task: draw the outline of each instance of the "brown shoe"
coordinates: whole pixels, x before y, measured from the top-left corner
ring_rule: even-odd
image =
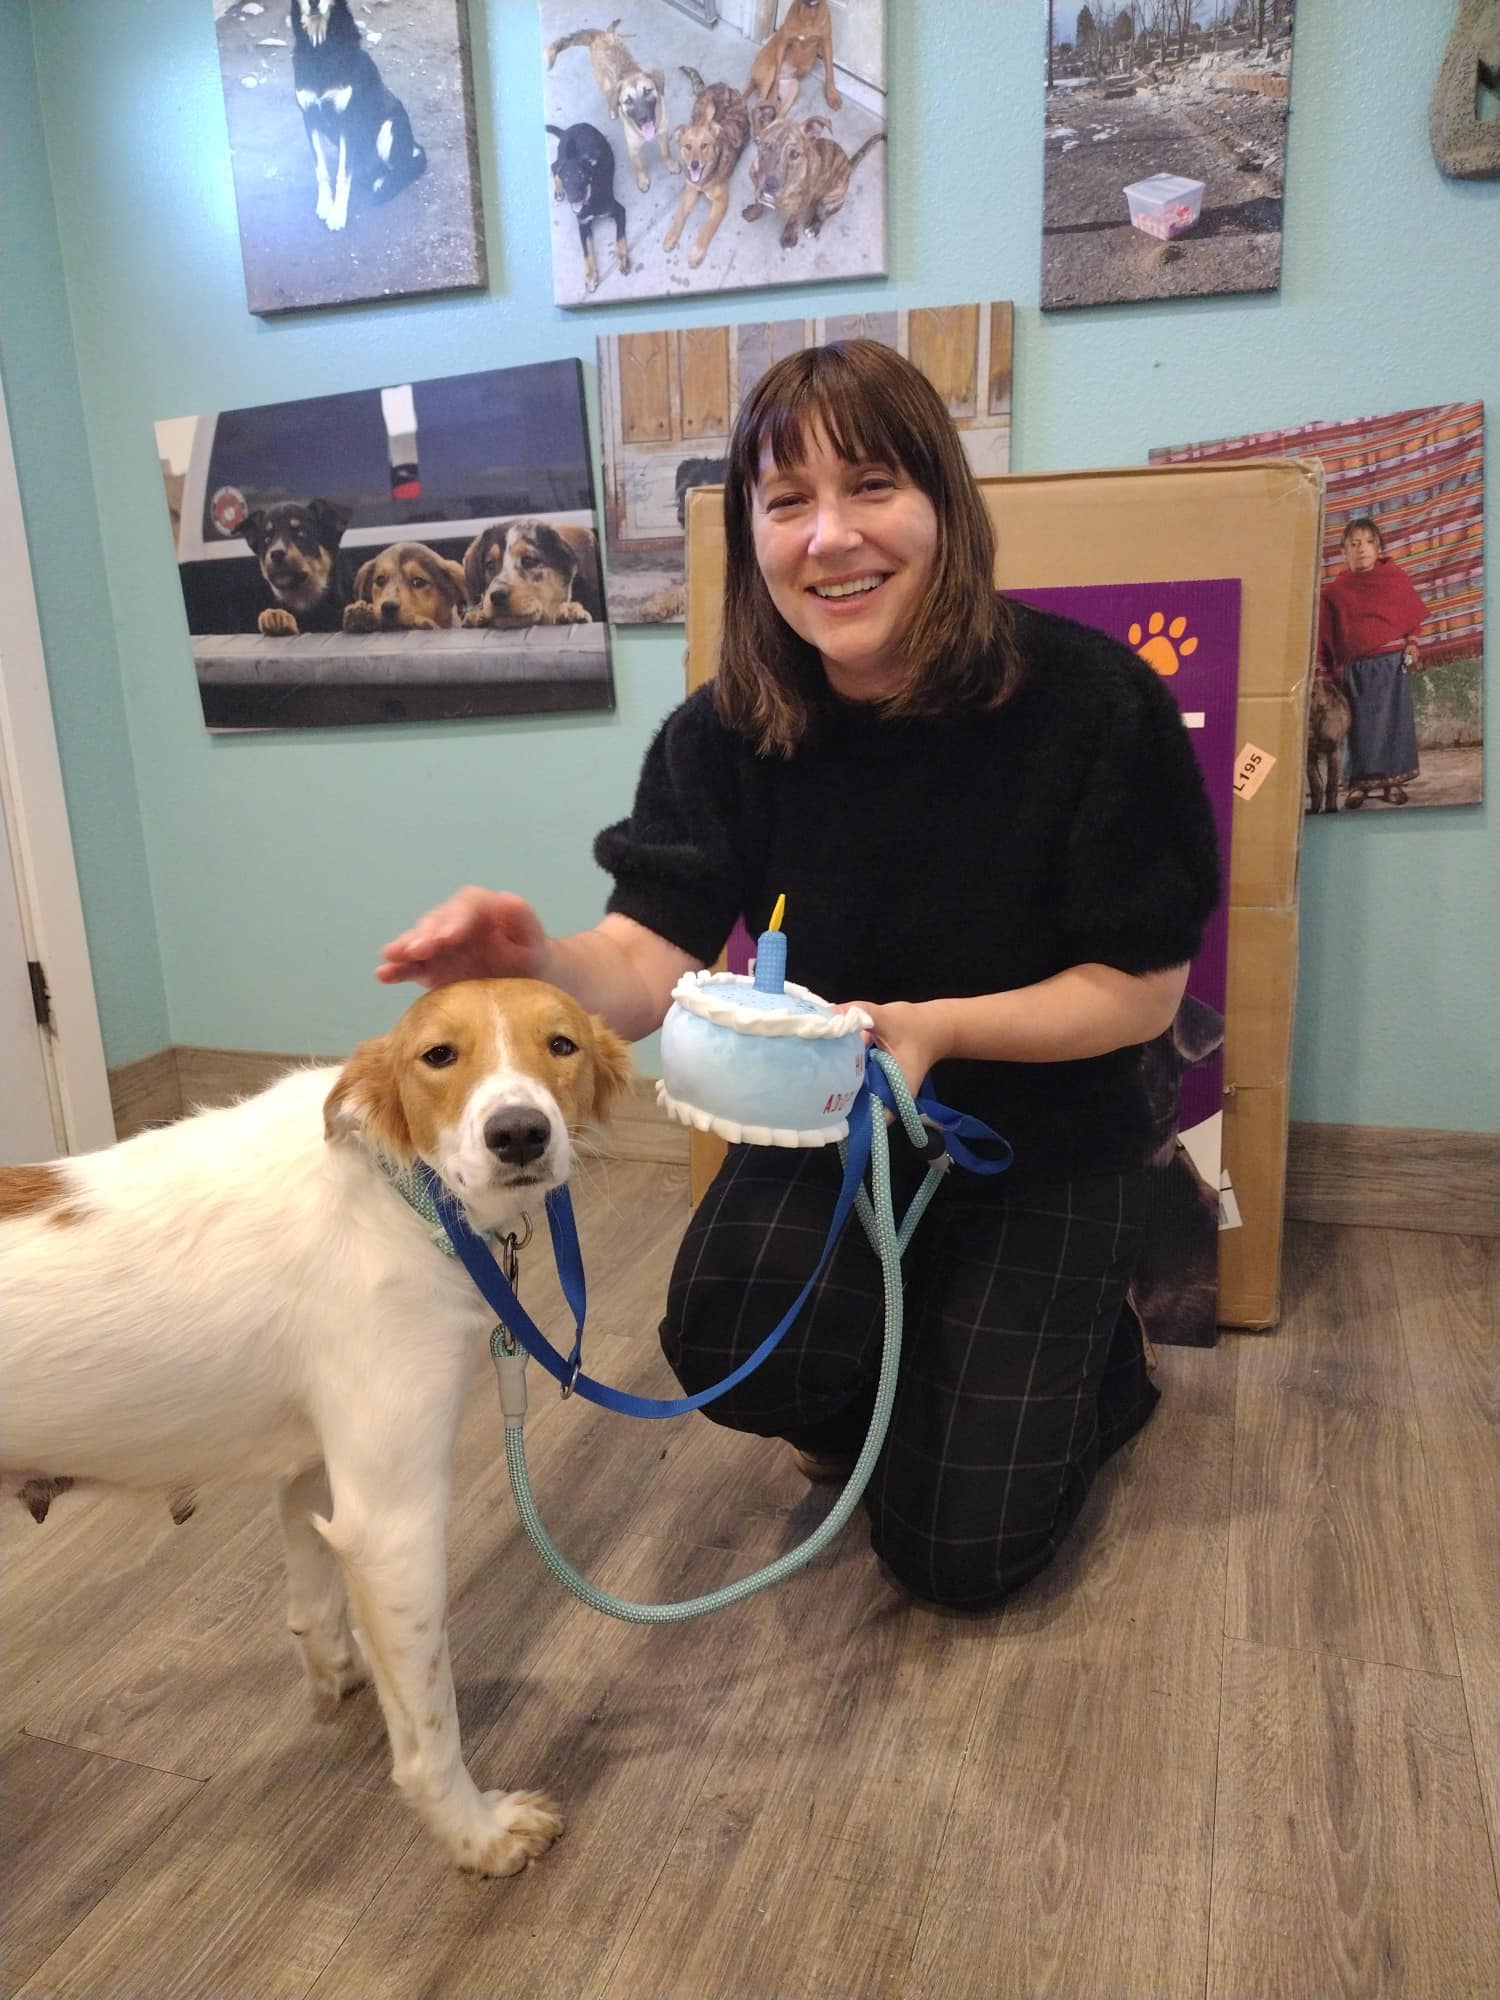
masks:
[[[817,1455],[794,1446],[789,1446],[790,1453],[797,1468],[810,1483],[819,1484],[844,1483],[852,1473],[856,1460],[854,1455],[837,1454]]]

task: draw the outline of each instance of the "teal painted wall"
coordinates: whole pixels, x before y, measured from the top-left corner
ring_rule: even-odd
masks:
[[[104,553],[37,89],[28,10],[7,2],[0,5],[0,364],[23,497],[63,775],[108,1061],[125,1062],[161,1047],[171,1036],[139,802],[103,557]]]
[[[1297,30],[1282,293],[1044,317],[1037,310],[1043,0],[890,0],[890,281],[564,314],[550,304],[547,161],[539,130],[540,30],[533,0],[474,0],[472,12],[492,290],[476,298],[325,312],[265,325],[245,312],[209,0],[46,0],[32,9],[36,79],[10,85],[47,134],[55,236],[46,223],[47,176],[27,162],[40,217],[16,256],[44,280],[62,258],[77,375],[51,391],[63,420],[83,423],[94,488],[38,443],[52,417],[23,410],[28,519],[70,529],[72,545],[32,528],[40,591],[51,608],[73,600],[79,532],[99,540],[112,636],[54,614],[46,633],[67,760],[110,757],[108,800],[70,794],[92,912],[110,903],[120,774],[134,765],[160,968],[142,929],[131,974],[95,941],[112,1058],[145,1020],[135,993],[159,976],[174,1040],[282,1049],[337,1050],[391,1019],[397,1001],[368,978],[380,942],[435,898],[471,878],[526,890],[555,929],[591,921],[606,886],[588,856],[592,831],[625,807],[648,734],[680,692],[681,643],[674,631],[629,629],[616,637],[616,715],[216,741],[201,731],[150,428],[158,416],[576,353],[593,373],[595,334],[688,320],[738,320],[878,301],[899,305],[1011,296],[1017,303],[1016,469],[1142,462],[1150,445],[1459,398],[1500,399],[1500,183],[1454,186],[1437,175],[1426,144],[1426,107],[1453,11],[1450,0],[1302,0]],[[1500,1124],[1494,996],[1500,983],[1493,811],[1473,808],[1311,824],[1306,843],[1294,1116],[1325,1121],[1483,1129]],[[96,714],[62,698],[81,677],[101,690]],[[1489,567],[1489,700],[1500,615]],[[67,375],[59,314],[48,365]],[[1489,532],[1496,539],[1494,452],[1490,454]],[[8,370],[15,309],[0,321]]]

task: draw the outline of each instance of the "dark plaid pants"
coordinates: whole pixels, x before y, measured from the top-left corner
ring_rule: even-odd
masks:
[[[995,1605],[1047,1565],[1074,1520],[1100,1463],[1147,1421],[1159,1397],[1146,1374],[1141,1329],[1125,1297],[1141,1241],[1146,1176],[1111,1175],[1047,1185],[1007,1186],[1007,1175],[985,1181],[952,1168],[904,1256],[904,1350],[889,1433],[866,1495],[873,1548],[907,1589],[928,1600],[972,1609]],[[841,1171],[837,1151],[734,1147],[695,1215],[676,1259],[661,1336],[667,1358],[688,1394],[709,1386],[743,1360],[787,1310],[816,1263],[836,1200]],[[874,1399],[883,1333],[883,1274],[859,1222],[851,1220],[816,1290],[772,1357],[704,1414],[733,1429],[783,1438],[814,1453],[853,1453],[863,1441]],[[922,1177],[922,1164],[896,1133],[891,1142],[897,1220]]]

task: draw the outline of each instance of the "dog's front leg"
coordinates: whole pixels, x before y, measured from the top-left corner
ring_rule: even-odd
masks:
[[[332,207],[327,219],[327,225],[330,231],[341,231],[346,226],[351,185],[351,175],[348,159],[347,138],[341,128],[339,138],[336,175]]]
[[[343,1564],[354,1619],[361,1633],[387,1725],[396,1782],[461,1867],[500,1877],[520,1871],[562,1832],[562,1819],[552,1800],[537,1792],[479,1793],[463,1764],[446,1629],[445,1496],[429,1492],[417,1507],[410,1494],[395,1508],[385,1496],[403,1483],[374,1476],[363,1488],[351,1488],[330,1460],[336,1511],[322,1529]]]
[[[317,184],[316,218],[326,224],[332,209],[333,193],[326,159],[322,134],[309,124],[307,131],[314,161]]]
[[[288,1626],[300,1649],[315,1710],[330,1716],[345,1696],[368,1683],[370,1676],[364,1655],[350,1627],[344,1577],[336,1556],[312,1524],[314,1512],[325,1517],[333,1510],[326,1472],[320,1465],[278,1485],[274,1499],[287,1553]]]

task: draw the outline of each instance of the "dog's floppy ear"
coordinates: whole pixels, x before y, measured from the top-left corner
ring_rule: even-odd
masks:
[[[753,108],[751,114],[752,129],[758,138],[779,118],[779,105],[764,100]]]
[[[594,1094],[591,1117],[599,1123],[607,1122],[616,1099],[629,1085],[635,1071],[628,1045],[596,1015],[591,1015]]]
[[[680,124],[672,130],[671,136],[672,140],[679,148],[684,134],[690,128],[685,124]]]
[[[465,568],[456,561],[438,558],[439,569],[460,604],[467,604],[469,597],[468,579]]]
[[[269,537],[269,520],[264,510],[257,509],[247,514],[240,526],[240,534],[257,557],[262,553]]]
[[[820,115],[815,115],[802,122],[805,133],[814,136],[831,133],[833,128],[830,120]]]
[[[376,566],[376,558],[371,558],[360,567],[354,580],[353,593],[356,600],[369,601],[370,592]]]
[[[361,1042],[346,1062],[324,1105],[325,1139],[330,1142],[353,1138],[394,1160],[410,1161],[416,1153],[397,1087],[394,1054],[389,1035]]]
[[[316,496],[309,503],[307,511],[312,516],[327,547],[336,549],[351,518],[350,512],[338,504]]]
[[[475,536],[464,555],[463,569],[470,601],[477,604],[483,596],[485,583],[483,558],[485,548],[492,538],[503,543],[510,523],[501,521],[488,527]]]
[[[664,72],[658,69],[648,72],[656,86],[660,109],[664,114],[666,107],[666,82]]]
[[[544,520],[537,520],[534,525],[534,540],[538,551],[548,564],[571,582],[579,567],[577,555],[569,542],[554,525]]]

